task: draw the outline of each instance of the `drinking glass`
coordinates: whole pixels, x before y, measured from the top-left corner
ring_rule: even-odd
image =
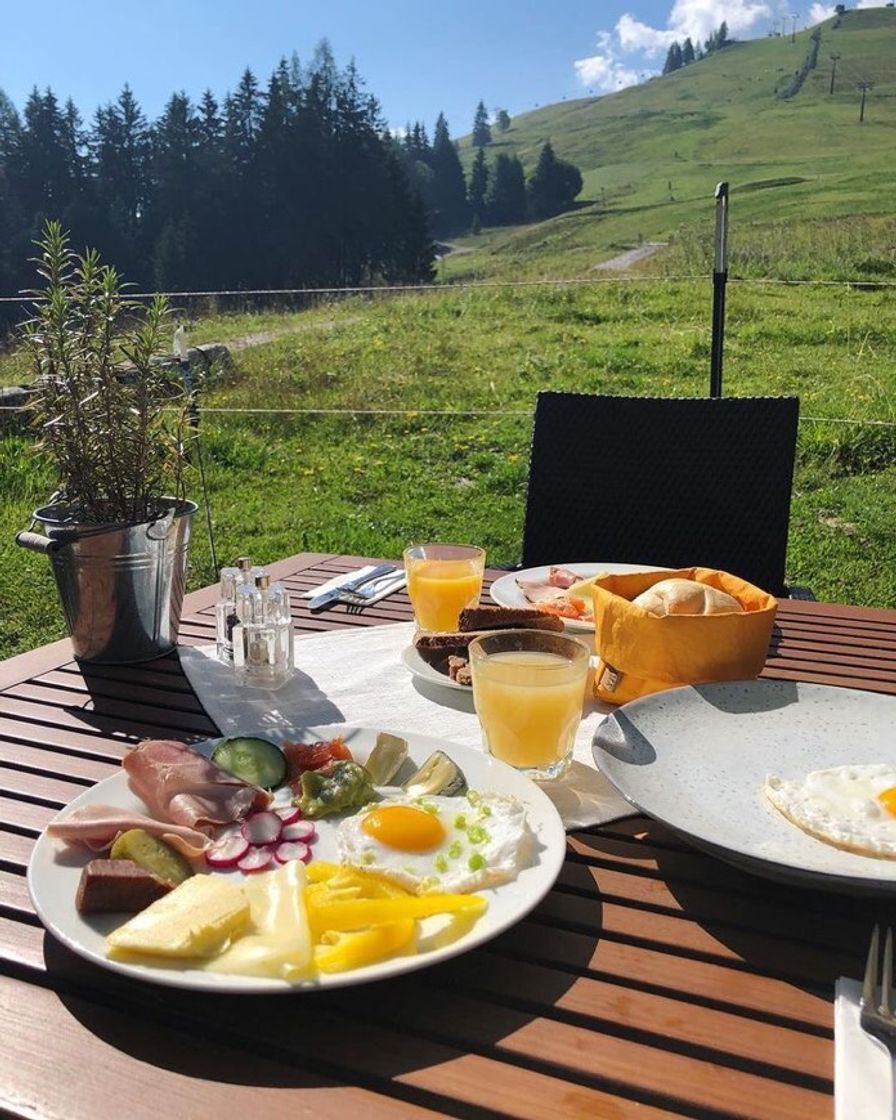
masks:
[[[404,550],[403,556],[407,578],[407,590],[413,606],[416,624],[419,630],[430,632],[451,632],[457,630],[461,610],[478,605],[481,592],[486,551],[475,546],[431,543],[412,546]]]
[[[564,775],[571,761],[575,736],[581,719],[591,650],[583,641],[562,634],[531,630],[504,630],[476,637],[468,646],[475,708],[483,731],[484,744],[488,752],[537,780],[551,780]]]

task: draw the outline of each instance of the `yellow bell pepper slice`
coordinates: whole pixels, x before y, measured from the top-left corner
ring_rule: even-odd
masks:
[[[323,944],[314,950],[314,963],[321,972],[334,973],[358,968],[383,959],[411,945],[415,939],[416,923],[412,917],[354,932],[326,931],[322,937]]]
[[[486,909],[486,899],[476,895],[437,894],[393,898],[351,899],[326,902],[313,891],[307,891],[306,898],[309,922],[313,940],[318,941],[324,932],[358,930],[371,926],[389,924],[408,918],[416,919],[444,913],[465,912],[480,914]]]
[[[386,898],[408,896],[410,892],[394,883],[382,875],[351,866],[344,866],[322,861],[315,861],[308,865],[307,874],[308,882],[316,894],[320,895],[325,892],[337,897]]]

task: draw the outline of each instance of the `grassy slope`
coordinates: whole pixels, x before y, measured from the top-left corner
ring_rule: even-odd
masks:
[[[559,153],[582,165],[592,201],[606,189],[607,213],[593,203],[539,226],[490,232],[467,241],[476,251],[443,262],[446,277],[587,275],[591,265],[643,237],[673,241],[664,256],[667,273],[695,273],[694,281],[641,284],[613,282],[570,287],[469,289],[335,304],[304,313],[219,316],[189,324],[191,341],[225,341],[268,330],[302,330],[239,354],[235,371],[206,385],[206,406],[421,410],[402,416],[266,416],[205,413],[203,435],[219,554],[225,560],[249,549],[261,562],[308,547],[397,556],[408,540],[434,536],[471,538],[485,545],[494,561],[518,558],[533,395],[542,387],[691,396],[707,391],[710,295],[706,249],[715,181],[731,179],[733,271],[742,275],[887,276],[896,264],[896,220],[887,176],[894,156],[894,76],[884,68],[896,42],[896,12],[881,9],[849,13],[837,32],[824,25],[820,67],[792,103],[774,102],[774,85],[804,58],[808,35],[739,45],[686,71],[607,98],[562,104],[520,117],[506,137],[530,163],[548,135]],[[804,416],[896,421],[896,339],[888,326],[892,291],[734,284],[729,290],[725,383],[726,393],[799,393]],[[830,599],[896,607],[896,428],[807,421],[801,427],[789,555],[789,577]],[[11,537],[53,488],[26,436],[0,438],[0,657],[61,635],[62,626],[46,559],[12,547]],[[196,520],[192,587],[213,578],[203,524]],[[857,128],[857,76],[876,80],[865,126]],[[827,98],[827,55],[840,50],[838,95]],[[15,355],[0,359],[0,382],[17,380],[21,369]],[[483,411],[474,417],[425,415],[432,409]],[[788,176],[807,180],[774,187],[767,182]]]
[[[896,9],[848,11],[837,29],[830,20],[820,25],[822,37],[817,66],[794,99],[780,102],[774,95],[804,59],[810,46],[809,30],[790,37],[740,42],[685,69],[609,96],[562,103],[522,115],[486,151],[490,159],[499,151],[514,151],[530,171],[545,140],[550,139],[558,156],[575,162],[585,176],[580,210],[532,228],[494,231],[459,242],[477,251],[443,262],[444,278],[502,273],[510,267],[519,275],[578,275],[638,239],[674,240],[683,228],[712,221],[712,196],[717,181],[731,182],[732,266],[737,267],[738,242],[748,244],[754,222],[813,220],[855,214],[892,215],[892,168],[896,150]],[[863,125],[858,124],[859,101],[855,86],[858,80],[874,81]],[[829,96],[831,52],[840,52],[835,93]],[[467,138],[460,147],[467,164],[473,155]]]

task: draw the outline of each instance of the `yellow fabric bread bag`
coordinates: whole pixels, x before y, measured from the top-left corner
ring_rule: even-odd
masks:
[[[596,649],[599,659],[594,679],[594,695],[601,700],[618,705],[654,692],[683,685],[756,677],[764,666],[777,607],[776,598],[734,575],[712,569],[698,567],[680,570],[596,577],[593,586]]]

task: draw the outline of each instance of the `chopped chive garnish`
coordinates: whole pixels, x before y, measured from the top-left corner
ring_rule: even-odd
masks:
[[[447,851],[449,858],[456,859],[460,857],[462,850],[461,841],[455,840],[449,847]]]
[[[484,843],[489,839],[489,835],[485,829],[479,825],[472,825],[467,830],[467,836],[471,843],[476,844]]]
[[[484,868],[487,862],[485,858],[481,853],[475,852],[470,857],[468,861],[468,868],[472,871],[477,871]]]
[[[434,860],[434,867],[441,873],[446,872],[448,867],[447,861],[444,855],[440,854]]]
[[[467,826],[467,817],[463,814],[458,814],[455,818],[454,823],[454,827],[461,830],[465,829]]]

